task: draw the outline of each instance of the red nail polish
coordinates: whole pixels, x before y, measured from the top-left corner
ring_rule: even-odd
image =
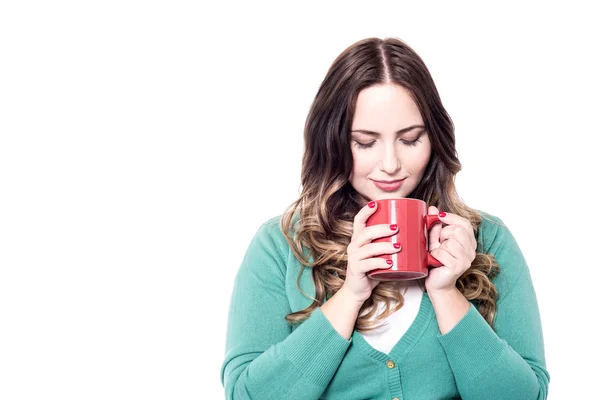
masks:
[[[393,263],[393,261],[391,260],[386,260],[386,262],[388,265],[392,265]]]
[[[439,215],[439,217],[443,217],[442,218],[446,216],[446,213],[444,212],[440,212]]]
[[[368,203],[368,205],[370,208],[374,208],[376,205],[375,201],[372,201]]]
[[[395,230],[397,229],[397,225],[395,224],[391,225],[390,224],[390,228],[391,230]]]
[[[395,243],[393,244],[394,248],[399,249],[401,246],[401,244],[399,243]]]

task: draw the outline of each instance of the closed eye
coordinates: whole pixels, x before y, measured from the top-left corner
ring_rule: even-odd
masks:
[[[373,147],[373,145],[377,142],[375,141],[368,143],[363,143],[356,141],[355,142],[356,146],[361,149],[365,149]],[[418,139],[411,141],[401,140],[401,142],[407,146],[412,147],[416,146],[420,141],[420,139]]]

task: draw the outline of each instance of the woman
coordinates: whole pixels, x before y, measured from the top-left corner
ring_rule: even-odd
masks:
[[[336,58],[320,87],[306,121],[301,196],[283,214],[264,223],[253,238],[237,275],[230,307],[225,358],[221,372],[227,399],[437,399],[448,398],[481,399],[545,399],[550,377],[545,367],[543,339],[537,303],[527,264],[512,234],[499,218],[467,207],[457,194],[453,179],[462,167],[456,155],[453,123],[441,103],[436,87],[422,59],[408,46],[396,38],[369,38],[352,45]],[[429,205],[428,214],[439,214],[444,225],[436,224],[429,232],[430,253],[444,266],[430,269],[429,275],[421,281],[377,282],[366,275],[369,270],[389,267],[379,255],[402,251],[389,243],[371,243],[373,239],[395,234],[397,227],[385,225],[366,226],[367,219],[378,207],[374,200],[403,197],[422,199]]]

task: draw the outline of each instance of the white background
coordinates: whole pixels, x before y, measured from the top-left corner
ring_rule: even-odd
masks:
[[[235,274],[250,240],[262,222],[281,213],[298,195],[304,119],[319,85],[334,58],[348,46],[363,38],[395,36],[404,40],[420,54],[431,71],[445,105],[455,123],[458,154],[464,168],[457,177],[458,192],[467,204],[502,218],[518,240],[531,269],[543,322],[551,399],[584,398],[597,384],[598,343],[590,324],[597,319],[598,254],[596,250],[598,203],[592,192],[598,185],[599,30],[589,2],[532,3],[380,2],[297,3],[296,7],[256,2],[204,4],[193,1],[2,2],[0,14],[0,399],[223,399],[219,373],[223,357],[228,305]]]

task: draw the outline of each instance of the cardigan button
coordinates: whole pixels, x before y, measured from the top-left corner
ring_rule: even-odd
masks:
[[[386,363],[388,367],[389,368],[391,369],[395,367],[395,363],[391,360],[388,360]]]
[[[396,397],[391,400],[400,400]]]

